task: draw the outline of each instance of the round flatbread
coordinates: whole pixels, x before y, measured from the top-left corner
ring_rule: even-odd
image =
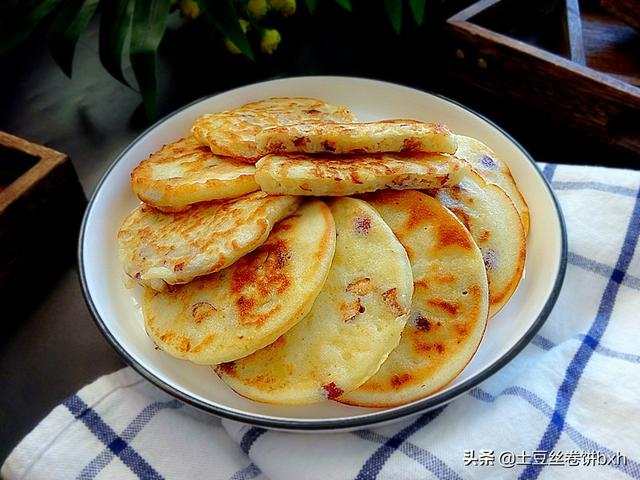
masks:
[[[298,98],[272,98],[247,104],[239,108],[216,113],[203,115],[196,120],[191,130],[193,135],[202,143],[209,146],[212,152],[216,154],[241,158],[250,163],[255,163],[260,157],[256,142],[256,136],[265,128],[283,125],[318,122],[338,122],[347,123],[356,121],[354,114],[346,107],[332,105],[320,100],[309,98],[302,97]]]
[[[327,277],[335,249],[335,225],[328,207],[318,199],[305,204],[293,215],[276,225],[265,243],[224,270],[176,288],[174,292],[161,292],[145,289],[143,311],[147,332],[161,349],[176,357],[207,365],[230,361],[247,355],[271,343],[301,320],[310,310]]]
[[[235,198],[260,189],[254,178],[255,166],[228,157],[224,157],[213,154],[207,146],[203,145],[193,137],[187,137],[173,143],[165,145],[146,160],[142,161],[131,173],[131,182],[133,190],[143,202],[164,211],[180,211],[189,208],[191,204],[215,200]]]
[[[407,254],[389,228],[374,209],[361,200],[350,198],[341,198],[329,204],[336,223],[337,238],[335,257],[325,285],[307,316],[297,325],[271,345],[245,358],[217,366],[216,371],[221,378],[238,393],[253,400],[276,404],[307,404],[335,398],[358,387],[374,374],[398,343],[409,312],[413,283]]]
[[[410,316],[398,346],[389,356],[374,376],[356,390],[340,397],[338,401],[354,405],[373,407],[388,407],[403,404],[425,397],[442,388],[457,376],[475,354],[485,330],[488,312],[488,283],[481,253],[467,230],[454,215],[433,198],[416,191],[382,191],[365,197],[390,227],[407,252],[413,273],[414,287]]]
[[[464,170],[469,168],[467,163],[451,155],[417,152],[409,154],[392,153],[351,155],[346,156],[322,154],[316,155],[291,153],[287,154],[267,154],[256,163],[256,180],[263,191],[273,194],[287,194],[321,196],[345,196],[387,189],[401,190],[438,188],[445,185],[452,185],[456,183]]]
[[[126,273],[141,284],[160,291],[165,290],[167,286],[187,283],[195,278],[221,270],[264,243],[274,224],[294,212],[301,202],[300,197],[286,196],[269,196],[262,192],[255,192],[237,199],[197,204],[185,212],[173,213],[164,213],[144,204],[137,207],[126,217],[118,234],[119,254]]]
[[[457,157],[465,160],[470,163],[473,168],[487,183],[496,184],[504,190],[513,202],[520,216],[525,232],[525,237],[528,233],[530,219],[528,206],[517,185],[507,165],[501,160],[496,155],[490,148],[483,143],[473,138],[457,135],[458,144],[458,148],[455,154]]]
[[[526,241],[523,226],[515,206],[509,197],[499,186],[487,183],[475,172],[469,171],[456,186],[439,189],[435,193],[435,198],[455,214],[469,231],[482,253],[489,283],[489,318],[494,317],[507,302],[515,290],[523,274],[526,255]]]

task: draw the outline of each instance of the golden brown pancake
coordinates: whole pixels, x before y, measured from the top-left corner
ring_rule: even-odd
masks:
[[[165,145],[137,166],[132,173],[131,182],[133,190],[142,201],[161,210],[174,212],[187,209],[192,204],[206,201],[235,198],[260,189],[254,179],[255,167],[229,157],[224,157],[213,154],[207,146],[203,145],[193,137],[187,137],[173,143]]]
[[[397,153],[352,155],[348,156],[298,154],[268,154],[256,164],[256,180],[263,191],[272,194],[286,194],[324,196],[345,196],[385,189],[394,189],[398,190],[438,188],[445,185],[456,184],[467,164],[451,155],[424,153],[402,154]]]
[[[221,270],[264,243],[274,224],[295,211],[301,201],[301,197],[283,196],[269,196],[262,192],[255,192],[239,198],[217,202],[198,203],[185,212],[165,213],[143,204],[134,209],[126,218],[118,234],[119,254],[126,273],[142,285],[158,290],[165,290],[167,286],[187,283],[195,278]]]
[[[255,163],[260,157],[256,143],[256,135],[266,128],[275,126],[302,123],[335,122],[352,122],[356,120],[354,114],[346,107],[332,105],[320,100],[309,98],[302,97],[298,98],[272,98],[247,104],[239,108],[216,113],[203,115],[196,120],[191,130],[193,135],[202,143],[209,146],[212,152],[219,155],[237,157],[251,163]]]
[[[328,278],[308,315],[298,324],[269,346],[247,357],[217,367],[216,372],[232,388],[241,395],[257,401],[278,404],[306,404],[336,398],[342,393],[352,391],[373,375],[398,343],[408,315],[413,284],[410,267],[406,253],[392,232],[374,209],[361,200],[350,198],[341,198],[331,202],[330,207],[336,223],[337,238],[335,255]]]
[[[456,156],[469,162],[473,168],[487,183],[496,184],[504,190],[513,202],[519,214],[524,227],[525,235],[528,235],[529,225],[529,210],[526,201],[517,187],[516,183],[507,165],[501,160],[496,155],[491,149],[481,142],[473,138],[458,135],[458,149],[456,152]]]
[[[276,225],[265,243],[224,270],[175,288],[173,292],[159,292],[149,289],[145,290],[143,310],[147,332],[161,349],[176,357],[207,365],[230,361],[247,355],[271,343],[301,320],[310,310],[327,277],[335,249],[335,225],[329,209],[321,200],[312,200],[303,205],[296,213]]]
[[[440,189],[435,193],[435,198],[455,214],[467,228],[483,254],[489,285],[489,318],[493,317],[507,302],[517,287],[523,273],[526,255],[526,241],[523,226],[515,206],[508,196],[499,186],[487,183],[475,172],[469,171],[457,185]]]
[[[441,389],[457,376],[472,358],[481,341],[487,321],[488,307],[488,286],[482,255],[469,233],[456,217],[433,198],[416,191],[383,191],[363,197],[375,208],[392,230],[407,252],[412,269],[414,285],[410,317],[402,333],[401,341],[374,376],[356,390],[340,397],[338,401],[354,405],[374,407],[388,407],[407,403],[427,396]]]
[[[323,123],[290,125],[267,128],[256,136],[258,149],[263,154],[292,152],[337,154],[395,152],[416,152],[456,153],[456,138],[444,125],[420,122],[415,120],[384,120],[370,123]]]

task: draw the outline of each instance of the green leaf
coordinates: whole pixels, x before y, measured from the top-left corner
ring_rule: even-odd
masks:
[[[212,22],[216,30],[233,42],[244,55],[249,59],[254,60],[254,56],[250,45],[245,33],[242,29],[235,9],[231,0],[197,0],[207,19]]]
[[[166,29],[170,6],[170,0],[135,0],[131,31],[130,56],[132,68],[142,95],[145,111],[149,119],[155,118],[156,109],[157,86],[156,73],[156,56],[158,47]]]
[[[340,5],[341,7],[350,12],[352,11],[352,7],[350,1],[351,0],[336,0],[336,3]]]
[[[61,0],[28,0],[24,1],[16,0],[5,0],[0,7],[0,55],[5,54],[25,41],[41,21],[56,8]]]
[[[56,14],[51,29],[49,39],[49,48],[54,59],[67,76],[71,77],[73,57],[76,45],[80,35],[84,31],[95,12],[100,0],[67,0]]]
[[[99,48],[99,53],[101,62],[107,71],[115,78],[125,85],[130,86],[124,77],[122,67],[122,58],[125,45],[131,26],[131,22],[134,4],[134,0],[105,0],[101,2],[102,6],[102,12],[100,29]]]
[[[413,15],[414,21],[415,19],[417,25],[420,26],[422,25],[424,19],[426,0],[408,0]]]
[[[402,20],[402,0],[384,0],[385,7],[387,11],[388,16],[395,32],[399,34],[401,30]]]
[[[305,0],[305,2],[306,6],[309,11],[309,12],[313,14],[315,10],[317,4],[317,0]]]

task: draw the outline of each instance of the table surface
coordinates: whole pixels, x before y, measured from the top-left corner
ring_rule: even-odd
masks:
[[[558,125],[550,138],[540,143],[534,126],[549,119],[532,116],[522,107],[502,104],[479,94],[466,86],[450,82],[436,70],[427,72],[413,67],[415,55],[427,55],[418,46],[419,34],[414,27],[397,38],[381,15],[374,16],[365,28],[353,29],[348,16],[338,10],[332,13],[332,30],[343,33],[330,36],[322,22],[311,22],[304,17],[284,31],[284,42],[274,58],[261,58],[253,64],[239,57],[232,57],[215,44],[206,53],[220,63],[203,61],[193,49],[189,32],[173,27],[168,31],[160,55],[160,114],[164,115],[196,98],[236,86],[274,77],[315,74],[340,74],[385,79],[444,94],[473,108],[502,126],[527,148],[537,160],[548,162],[634,166],[634,159]],[[12,73],[0,77],[0,129],[70,154],[85,193],[89,196],[108,165],[148,125],[141,112],[139,95],[111,78],[99,64],[97,52],[97,32],[94,24],[77,45],[73,79],[69,79],[56,67],[43,45],[43,36],[39,35],[0,62],[0,71]],[[20,440],[57,404],[87,383],[125,365],[96,328],[82,296],[75,259],[65,267],[41,282],[25,304],[14,298],[0,298],[9,315],[0,322],[0,390],[0,463]],[[77,245],[69,245],[71,259]]]

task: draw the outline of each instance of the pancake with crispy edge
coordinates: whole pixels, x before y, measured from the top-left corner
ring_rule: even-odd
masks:
[[[515,207],[508,195],[498,185],[486,183],[475,171],[470,170],[457,185],[440,189],[432,192],[437,200],[454,213],[462,223],[466,226],[482,253],[489,283],[489,318],[494,317],[507,302],[517,287],[523,274],[526,256],[526,240],[522,223]]]
[[[465,160],[470,163],[475,171],[488,183],[495,184],[501,187],[507,194],[513,202],[519,214],[524,227],[525,235],[528,234],[530,218],[528,206],[517,185],[507,165],[487,146],[483,143],[473,138],[459,135],[457,135],[458,143],[458,148],[455,154],[457,157]]]
[[[133,190],[142,201],[161,210],[174,212],[188,209],[193,203],[224,199],[235,198],[260,189],[254,179],[255,167],[232,158],[213,154],[207,146],[203,145],[193,137],[188,137],[166,145],[143,161],[131,173],[131,182]]]
[[[365,123],[325,123],[288,125],[268,128],[259,133],[256,137],[259,152],[263,154],[291,152],[341,154],[357,153],[406,152],[418,151],[423,152],[454,153],[456,150],[456,138],[444,125],[417,121],[396,119]]]
[[[301,320],[310,310],[327,277],[335,249],[335,224],[328,207],[319,200],[312,200],[300,207],[296,213],[277,224],[264,244],[229,267],[217,273],[197,279],[170,292],[161,292],[145,289],[143,311],[147,332],[161,349],[176,357],[207,365],[230,361],[247,355],[271,343]]]
[[[250,163],[255,163],[261,156],[258,151],[256,141],[256,135],[266,128],[276,126],[303,123],[336,122],[347,123],[357,121],[355,116],[347,107],[331,105],[321,100],[303,97],[294,98],[276,97],[246,104],[238,108],[201,116],[194,123],[191,130],[192,134],[202,143],[209,146],[212,152],[219,155],[236,157]]]
[[[164,213],[144,204],[137,207],[126,217],[118,233],[119,255],[126,273],[140,284],[160,291],[168,289],[168,285],[184,284],[198,277],[221,270],[264,243],[274,224],[295,211],[301,201],[301,197],[283,196],[269,196],[263,192],[255,192],[236,199],[196,204],[187,211],[175,213]]]
[[[263,191],[273,194],[287,194],[321,196],[345,196],[385,189],[403,190],[436,188],[457,183],[463,170],[469,168],[467,163],[450,155],[416,152],[410,154],[391,153],[381,154],[341,155],[282,154],[270,154],[263,157],[256,165],[256,180]]]
[[[220,365],[215,369],[219,376],[238,393],[253,400],[269,403],[299,405],[337,398],[341,394],[354,390],[374,374],[398,343],[408,315],[413,287],[410,265],[406,253],[392,232],[373,208],[361,200],[350,198],[343,198],[331,201],[330,205],[336,224],[337,237],[335,257],[327,280],[308,315],[297,325],[271,345],[237,361]]]
[[[393,192],[381,191],[364,197],[379,213],[392,230],[407,252],[413,273],[414,287],[410,316],[399,343],[375,375],[356,390],[337,398],[340,402],[367,407],[391,407],[423,398],[442,388],[455,378],[471,359],[478,348],[487,324],[488,306],[488,284],[482,256],[470,234],[455,216],[432,197],[416,191]]]

